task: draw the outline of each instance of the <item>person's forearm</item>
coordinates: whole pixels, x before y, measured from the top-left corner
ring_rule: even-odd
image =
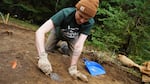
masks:
[[[44,45],[45,41],[45,34],[53,28],[54,28],[54,25],[51,19],[47,21],[36,31],[36,38],[35,36],[36,42],[36,46],[38,51],[39,57],[43,51],[44,53],[45,51],[45,43]]]
[[[45,38],[43,33],[37,32],[36,33],[36,46],[38,51],[39,57],[43,51],[44,52],[45,52],[44,41]]]
[[[83,49],[77,50],[77,49],[73,51],[72,60],[71,61],[71,65],[77,65],[77,62],[81,54],[82,50]]]
[[[73,55],[72,56],[71,65],[77,65],[78,60],[81,54],[84,44],[85,41],[87,37],[87,35],[81,34],[79,38],[74,46]]]

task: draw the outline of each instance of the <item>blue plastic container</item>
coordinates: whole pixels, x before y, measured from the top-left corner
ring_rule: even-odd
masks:
[[[103,68],[104,67],[99,64],[99,63],[92,61],[87,60],[89,59],[83,58],[85,65],[90,74],[93,76],[101,75],[106,73],[105,69]]]

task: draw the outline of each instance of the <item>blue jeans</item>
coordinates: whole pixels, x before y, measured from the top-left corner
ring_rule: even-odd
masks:
[[[57,36],[56,35],[55,29],[52,29],[49,35],[45,46],[45,50],[48,52],[53,51],[57,46],[56,47],[57,44],[60,40],[68,42],[67,43],[67,45],[62,45],[61,47],[63,52],[68,55],[72,56],[73,50],[74,50],[74,46],[78,38],[79,37],[77,37],[73,39],[65,38],[61,37],[61,38]]]

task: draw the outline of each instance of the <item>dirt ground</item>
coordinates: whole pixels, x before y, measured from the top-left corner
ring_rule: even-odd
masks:
[[[0,74],[0,84],[141,84],[141,79],[137,77],[120,69],[119,68],[119,67],[111,63],[107,62],[106,62],[101,65],[105,67],[106,73],[105,75],[97,76],[91,76],[87,71],[83,62],[84,61],[80,59],[78,65],[78,69],[82,72],[88,76],[89,82],[86,83],[79,80],[74,80],[76,79],[71,78],[67,71],[68,68],[70,63],[70,58],[72,57],[66,57],[59,53],[50,53],[48,58],[52,64],[52,65],[54,72],[55,72],[60,75],[63,81],[60,82],[52,80],[52,79],[44,74],[38,69],[37,64],[38,59],[37,58],[37,51],[35,45],[35,31],[24,29],[20,28],[15,26],[2,24],[0,22]],[[90,55],[86,54],[82,54],[81,57],[92,58]],[[16,67],[12,67],[12,64],[13,66],[15,62],[17,63]]]

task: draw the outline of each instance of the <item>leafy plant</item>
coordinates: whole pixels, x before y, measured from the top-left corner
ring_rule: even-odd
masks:
[[[149,48],[150,42],[150,28],[149,30],[150,24],[149,25],[150,17],[149,18],[150,12],[147,10],[150,10],[150,8],[148,5],[149,2],[146,0],[134,0],[130,1],[122,0],[114,0],[110,1],[106,0],[100,4],[100,9],[99,7],[98,12],[96,18],[96,25],[93,29],[94,32],[92,34],[93,37],[92,41],[93,45],[98,45],[96,46],[103,44],[105,48],[101,48],[101,46],[98,46],[102,49],[105,49],[117,52],[117,53],[122,52],[126,53],[126,54],[131,56],[139,63],[143,62],[145,60],[150,60],[150,56],[149,58],[150,52],[150,46]]]
[[[0,12],[0,13],[3,23],[5,23],[5,19],[3,14]]]
[[[10,14],[8,13],[6,17],[6,20],[4,16],[0,11],[1,18],[2,16],[3,23],[7,24],[9,19]]]

